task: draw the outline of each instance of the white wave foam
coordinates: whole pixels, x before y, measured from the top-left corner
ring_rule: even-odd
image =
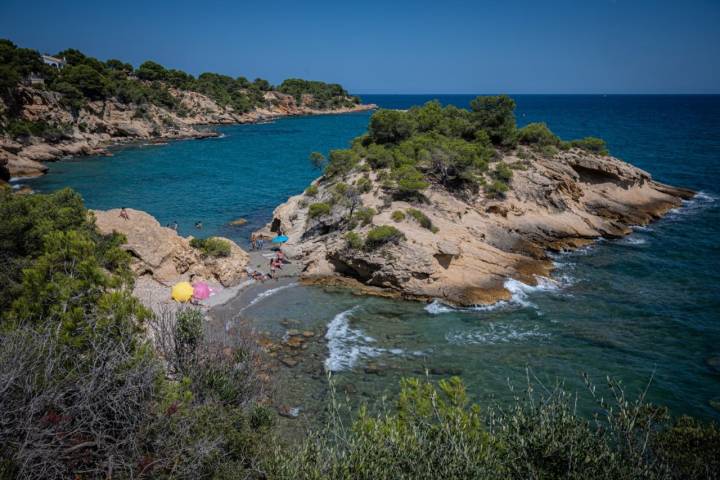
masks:
[[[446,334],[446,339],[449,343],[457,345],[470,344],[492,344],[516,342],[523,342],[531,339],[546,338],[551,334],[540,331],[539,327],[535,326],[531,329],[517,329],[511,325],[490,323],[487,327],[474,329],[463,331],[452,331]]]
[[[634,245],[632,246],[641,245],[647,243],[647,240],[637,236],[631,235],[623,238],[618,241],[618,243],[626,245]]]
[[[350,326],[349,320],[353,313],[359,310],[359,305],[336,315],[328,325],[325,337],[328,342],[329,355],[325,362],[325,368],[329,371],[335,372],[352,369],[360,358],[373,358],[382,354],[405,355],[404,350],[397,348],[387,349],[369,345],[375,342],[375,339],[367,335],[361,330]]]
[[[682,206],[677,208],[671,209],[668,216],[672,219],[677,219],[684,216],[693,215],[709,207],[716,202],[718,198],[715,196],[702,191],[699,191],[693,198],[682,201]]]
[[[558,291],[571,285],[575,282],[574,278],[568,274],[563,274],[555,278],[551,278],[536,276],[537,282],[535,286],[526,284],[514,279],[509,279],[505,281],[504,286],[511,294],[510,300],[503,300],[487,305],[479,305],[471,307],[456,308],[442,303],[438,298],[424,307],[429,314],[438,314],[454,312],[487,312],[510,307],[532,308],[537,310],[537,306],[528,299],[528,294],[536,292],[541,292]]]
[[[244,307],[239,311],[241,312],[253,306],[259,302],[285,289],[294,287],[298,285],[297,283],[292,283],[267,290],[260,293],[254,298]]]

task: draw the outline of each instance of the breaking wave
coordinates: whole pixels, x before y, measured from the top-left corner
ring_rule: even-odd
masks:
[[[446,334],[446,339],[449,343],[458,345],[467,344],[492,344],[516,342],[521,342],[534,339],[551,337],[549,333],[544,333],[536,326],[531,329],[517,329],[513,326],[504,324],[490,323],[487,326],[463,331],[452,331]]]

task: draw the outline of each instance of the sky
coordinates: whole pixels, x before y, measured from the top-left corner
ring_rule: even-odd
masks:
[[[251,78],[262,77],[275,84],[292,77],[340,83],[353,93],[607,93],[720,93],[720,0],[611,0],[457,1],[453,0],[319,1],[300,0],[244,1],[195,0],[155,1],[0,0],[0,38],[8,38],[19,45],[50,53],[72,47],[103,60],[115,58],[137,65],[149,59],[196,75],[208,71]]]

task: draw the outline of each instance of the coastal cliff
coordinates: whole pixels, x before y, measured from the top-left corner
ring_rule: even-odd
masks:
[[[290,78],[275,86],[260,78],[250,81],[244,77],[235,78],[210,72],[201,73],[198,77],[148,61],[138,67],[113,59],[104,62],[73,49],[64,50],[55,57],[41,56],[37,51],[18,47],[9,41],[0,39],[0,63],[4,68],[0,74],[0,182],[13,177],[28,177],[43,175],[48,169],[44,163],[65,157],[108,153],[105,148],[116,143],[214,137],[219,135],[205,126],[223,124],[251,123],[283,116],[344,113],[374,109],[375,105],[363,105],[338,84]]]
[[[216,137],[218,133],[203,127],[209,125],[247,123],[253,123],[284,116],[344,113],[374,109],[374,105],[357,105],[323,109],[313,108],[313,96],[303,96],[300,103],[291,95],[271,90],[264,93],[265,105],[240,114],[229,106],[222,106],[206,95],[197,92],[175,89],[168,90],[182,107],[181,113],[156,105],[125,104],[113,98],[89,102],[75,114],[62,104],[62,94],[21,86],[17,89],[22,106],[20,117],[24,121],[64,126],[62,132],[50,138],[34,135],[23,136],[20,140],[0,135],[0,168],[7,171],[3,178],[36,176],[44,174],[48,169],[44,162],[55,161],[65,157],[98,154],[107,154],[106,147],[115,144],[138,141],[160,141],[174,139]]]
[[[414,130],[431,113],[438,113],[435,130],[442,129],[443,117],[458,115],[433,103],[395,117],[389,129],[388,112],[380,111],[371,119],[370,133],[354,141],[352,149],[333,154],[324,174],[302,194],[292,197],[274,211],[272,222],[261,231],[267,234],[281,231],[290,238],[284,250],[303,265],[303,278],[310,283],[345,285],[366,293],[422,300],[437,299],[456,306],[487,304],[511,298],[506,283],[511,278],[531,285],[551,273],[553,266],[547,252],[579,248],[601,237],[616,238],[630,233],[634,225],[645,225],[693,196],[693,192],[655,182],[648,173],[609,155],[595,140],[560,142],[544,125],[534,124],[519,130],[509,129],[490,143],[484,135],[475,134],[469,142],[433,132],[405,132],[402,139],[376,143],[387,131],[396,132],[405,119]],[[472,126],[492,135],[500,131],[486,128],[477,114],[480,109],[464,114]],[[342,166],[343,157],[353,157],[349,165]],[[464,161],[458,153],[466,152]]]

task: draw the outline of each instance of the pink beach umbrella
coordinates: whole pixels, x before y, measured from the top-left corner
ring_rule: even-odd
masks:
[[[203,300],[209,298],[211,291],[210,287],[204,282],[194,282],[193,285],[193,297],[198,300]]]

